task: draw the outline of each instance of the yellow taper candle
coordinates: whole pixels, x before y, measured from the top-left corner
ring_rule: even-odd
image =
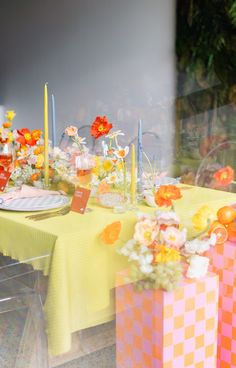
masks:
[[[44,186],[47,187],[49,186],[49,154],[48,135],[48,95],[47,82],[44,86]]]
[[[133,143],[131,146],[131,194],[131,203],[134,204],[136,203],[136,169],[135,152],[135,146]]]

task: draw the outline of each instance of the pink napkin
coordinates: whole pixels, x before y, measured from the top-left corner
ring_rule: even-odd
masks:
[[[12,191],[0,195],[0,203],[2,202],[6,202],[7,200],[8,204],[11,200],[18,198],[25,198],[38,197],[42,197],[50,195],[59,195],[64,194],[63,192],[47,190],[42,189],[29,186],[25,185],[22,185],[22,186],[14,191]]]

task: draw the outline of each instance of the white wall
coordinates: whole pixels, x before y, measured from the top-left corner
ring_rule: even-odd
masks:
[[[17,116],[15,123],[17,127],[43,127],[43,85],[46,80],[49,84],[49,91],[54,93],[56,101],[58,132],[58,138],[67,124],[90,124],[96,115],[106,114],[110,120],[125,129],[131,138],[135,136],[138,118],[143,118],[146,130],[154,130],[160,135],[165,147],[165,163],[170,161],[172,148],[171,139],[173,131],[173,110],[170,102],[173,98],[175,85],[174,66],[175,0],[15,0],[1,0],[0,9],[0,44],[1,50],[0,73],[0,104],[16,110]]]

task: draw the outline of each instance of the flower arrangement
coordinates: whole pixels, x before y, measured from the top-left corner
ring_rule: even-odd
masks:
[[[86,146],[86,138],[84,137],[79,136],[77,127],[70,125],[72,126],[68,126],[65,130],[65,134],[73,141],[72,146],[77,149],[80,153],[84,153],[88,151],[88,149]]]
[[[11,176],[11,180],[16,184],[23,183],[28,183],[32,184],[35,182],[40,180],[43,176],[44,154],[44,150],[43,141],[41,138],[42,132],[38,129],[31,132],[28,128],[24,128],[17,131],[15,142],[16,158],[14,162],[14,165]]]
[[[96,164],[93,170],[93,177],[92,182],[97,188],[99,201],[103,203],[105,206],[112,207],[119,202],[126,199],[128,185],[130,185],[130,176],[127,172],[126,162],[126,158],[129,152],[129,146],[121,147],[118,141],[118,136],[124,136],[124,133],[120,130],[110,132],[113,126],[112,123],[109,123],[107,118],[98,116],[92,124],[91,127],[91,134],[96,140],[104,135],[106,140],[102,142],[103,148],[103,157],[96,157]],[[116,191],[114,203],[113,202],[111,196],[111,191]]]
[[[135,282],[135,287],[140,291],[144,289],[162,289],[170,291],[176,288],[184,276],[191,278],[196,278],[203,277],[206,273],[208,269],[209,259],[203,255],[210,247],[216,244],[216,235],[213,231],[207,238],[205,234],[208,228],[208,222],[204,232],[201,233],[191,239],[187,240],[187,229],[181,228],[180,221],[175,211],[165,211],[157,210],[154,215],[138,214],[137,222],[134,227],[134,232],[132,238],[118,248],[118,253],[126,257],[131,264],[130,275],[130,280]],[[107,226],[102,232],[100,236],[103,243],[110,245],[114,244],[118,240],[121,229],[121,224],[114,223]],[[161,206],[169,206],[173,204],[172,200],[180,198],[181,194],[179,193],[178,188],[160,188],[157,195],[157,198],[164,193],[164,198],[167,202],[162,202]],[[173,199],[171,197],[174,192]]]

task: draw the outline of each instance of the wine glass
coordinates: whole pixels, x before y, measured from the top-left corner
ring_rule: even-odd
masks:
[[[1,143],[0,146],[0,170],[3,171],[7,171],[9,167],[13,161],[13,155],[14,151],[13,146],[11,143]]]
[[[76,176],[78,182],[80,186],[85,188],[90,189],[91,185],[92,175],[92,170],[95,165],[94,156],[87,153],[81,153],[83,154],[77,156],[75,160]],[[93,210],[87,207],[86,212],[90,212]]]

